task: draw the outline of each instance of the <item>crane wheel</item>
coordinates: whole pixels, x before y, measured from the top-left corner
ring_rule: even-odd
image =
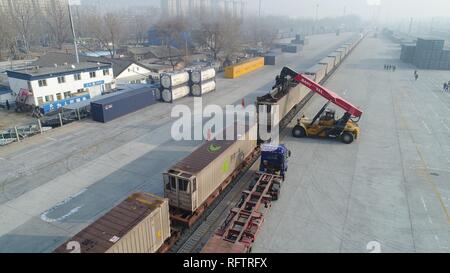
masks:
[[[341,141],[346,144],[351,144],[354,140],[354,135],[352,133],[346,132],[344,133],[343,133],[341,137]]]
[[[306,132],[304,128],[300,126],[299,127],[298,125],[293,128],[292,133],[293,137],[297,138],[301,138],[306,137]]]

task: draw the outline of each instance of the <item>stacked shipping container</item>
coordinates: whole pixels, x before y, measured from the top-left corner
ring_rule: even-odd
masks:
[[[191,88],[191,95],[193,96],[200,97],[204,94],[214,91],[216,88],[216,82],[215,80],[216,72],[214,68],[194,68],[189,71],[190,76]]]
[[[416,45],[407,44],[403,44],[401,50],[401,54],[400,59],[406,63],[410,63],[421,69],[439,69],[450,70],[450,55],[448,50],[444,50],[445,40],[427,39],[418,38]]]
[[[188,72],[182,71],[183,72],[170,73],[166,73],[162,74],[160,78],[161,84],[161,93],[159,97],[163,102],[171,103],[175,100],[179,99],[186,96],[190,94],[190,88],[189,84],[190,76]]]

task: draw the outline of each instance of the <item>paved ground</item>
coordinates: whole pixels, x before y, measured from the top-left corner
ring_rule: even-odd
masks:
[[[450,80],[450,73],[443,71],[419,71],[420,78],[416,83],[413,79],[413,67],[399,63],[399,46],[380,39],[367,38],[346,61],[326,85],[366,111],[359,123],[362,129],[362,137],[355,144],[347,145],[332,141],[316,139],[295,139],[289,136],[285,140],[293,155],[281,198],[274,206],[254,247],[254,252],[369,252],[368,243],[374,241],[379,242],[382,252],[450,252],[450,95],[441,91],[443,82]],[[316,96],[305,110],[308,116],[315,114],[325,102]],[[397,64],[398,69],[395,73],[384,71],[382,65],[386,64]]]
[[[74,123],[41,136],[33,137],[23,142],[9,145],[0,149],[0,252],[49,252],[104,213],[131,193],[140,190],[162,195],[163,191],[161,173],[178,160],[190,153],[199,143],[195,142],[174,142],[169,135],[172,122],[169,116],[173,105],[161,103],[107,124],[101,124],[89,121]],[[309,44],[301,54],[285,54],[278,59],[278,65],[273,67],[265,67],[257,72],[235,80],[218,79],[218,91],[207,95],[204,99],[204,104],[217,104],[223,106],[227,104],[240,103],[242,97],[246,97],[247,103],[254,102],[256,96],[265,94],[273,84],[275,75],[280,72],[282,65],[288,65],[297,70],[306,70],[355,34],[345,33],[338,37],[332,34],[312,36]],[[185,104],[192,108],[193,98],[184,98],[174,104]]]

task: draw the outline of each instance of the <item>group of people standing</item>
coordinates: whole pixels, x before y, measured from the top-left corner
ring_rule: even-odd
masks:
[[[384,66],[384,70],[392,71],[395,72],[396,68],[396,66],[394,65],[389,65],[385,64]]]

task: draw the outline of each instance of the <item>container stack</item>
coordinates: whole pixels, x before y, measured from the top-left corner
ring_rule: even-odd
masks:
[[[438,40],[418,39],[416,46],[413,64],[419,68],[424,69],[437,69],[439,68],[441,56],[444,45],[444,40]]]
[[[297,52],[301,51],[302,47],[303,46],[294,44],[289,44],[287,45],[283,45],[282,48],[282,52],[289,53],[299,53]]]
[[[161,86],[160,93],[158,97],[163,102],[171,103],[176,100],[184,97],[190,94],[190,85],[189,87],[190,76],[188,72],[184,71],[183,72],[167,73],[163,73],[160,78]]]
[[[410,44],[404,44],[400,47],[402,47],[401,51],[401,55],[400,59],[404,62],[408,63],[412,63],[414,58],[416,45]]]
[[[192,96],[199,97],[203,96],[203,95],[216,90],[216,82],[215,78],[216,76],[216,72],[214,68],[211,67],[207,68],[197,68],[189,70],[191,87],[190,89],[190,93]]]
[[[291,42],[292,44],[303,45],[307,45],[308,43],[309,42],[307,38],[301,35],[297,34],[295,39]]]
[[[408,43],[403,44],[402,47],[400,59],[406,63],[410,63],[421,69],[435,69],[450,70],[450,51],[444,48],[445,41],[436,39],[426,39],[418,38],[416,45],[406,44]]]

